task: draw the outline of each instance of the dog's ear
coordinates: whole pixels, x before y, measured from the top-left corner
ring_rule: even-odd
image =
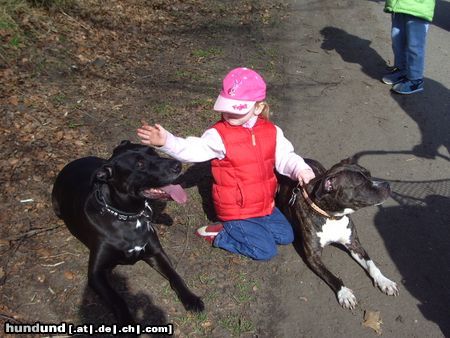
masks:
[[[329,193],[334,190],[334,186],[333,185],[334,181],[334,177],[326,177],[324,181],[323,182],[323,190],[327,193]]]
[[[357,159],[354,157],[349,157],[340,161],[341,164],[347,164],[351,165],[353,164],[357,164]]]
[[[128,140],[122,140],[118,146],[119,147],[129,145],[131,142]]]
[[[112,176],[112,166],[108,164],[103,166],[96,172],[96,179],[99,181],[103,182],[107,182]]]
[[[129,146],[132,143],[128,140],[122,140],[119,145],[118,145],[114,148],[111,158],[110,156],[110,160],[114,157],[116,156]]]
[[[357,158],[355,156],[351,156],[346,158],[341,161],[341,164],[357,164],[358,162]]]
[[[317,190],[314,192],[314,196],[319,200],[334,190],[334,176],[326,176],[321,180],[320,185],[317,186]]]

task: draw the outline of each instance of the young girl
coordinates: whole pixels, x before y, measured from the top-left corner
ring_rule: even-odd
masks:
[[[314,173],[299,155],[295,154],[292,144],[284,137],[282,130],[268,120],[269,108],[264,100],[266,96],[266,84],[259,74],[248,68],[236,68],[227,74],[223,81],[223,86],[214,106],[215,111],[221,112],[221,120],[205,131],[201,137],[180,138],[173,135],[158,124],[152,126],[144,124],[136,131],[143,144],[155,146],[172,157],[185,162],[200,162],[211,160],[213,183],[212,191],[213,201],[220,224],[205,226],[198,229],[196,234],[211,242],[214,246],[258,260],[268,260],[277,254],[276,244],[291,244],[294,238],[292,227],[282,213],[275,206],[274,200],[277,184],[275,170],[303,184],[314,178]]]

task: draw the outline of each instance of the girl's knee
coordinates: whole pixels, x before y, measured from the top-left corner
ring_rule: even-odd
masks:
[[[277,248],[275,244],[271,245],[268,245],[263,248],[254,248],[253,252],[253,256],[252,258],[256,260],[267,261],[277,255]]]
[[[278,234],[276,242],[277,242],[277,244],[285,245],[290,244],[294,241],[294,233],[292,227],[290,227],[285,229],[287,230],[282,233]]]

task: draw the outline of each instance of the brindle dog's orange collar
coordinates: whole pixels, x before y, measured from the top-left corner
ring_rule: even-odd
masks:
[[[296,196],[299,191],[301,191],[304,198],[308,205],[317,212],[323,216],[324,216],[331,219],[335,219],[336,217],[331,215],[322,209],[316,204],[314,202],[309,196],[306,190],[306,188],[299,183],[293,190],[292,192],[292,196],[289,202],[291,206],[294,204]]]

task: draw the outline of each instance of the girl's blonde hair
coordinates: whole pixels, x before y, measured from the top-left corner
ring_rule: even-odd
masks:
[[[270,108],[267,102],[265,101],[259,101],[258,103],[257,101],[255,105],[259,108],[260,107],[262,107],[262,110],[260,114],[264,119],[269,120],[270,120]]]

